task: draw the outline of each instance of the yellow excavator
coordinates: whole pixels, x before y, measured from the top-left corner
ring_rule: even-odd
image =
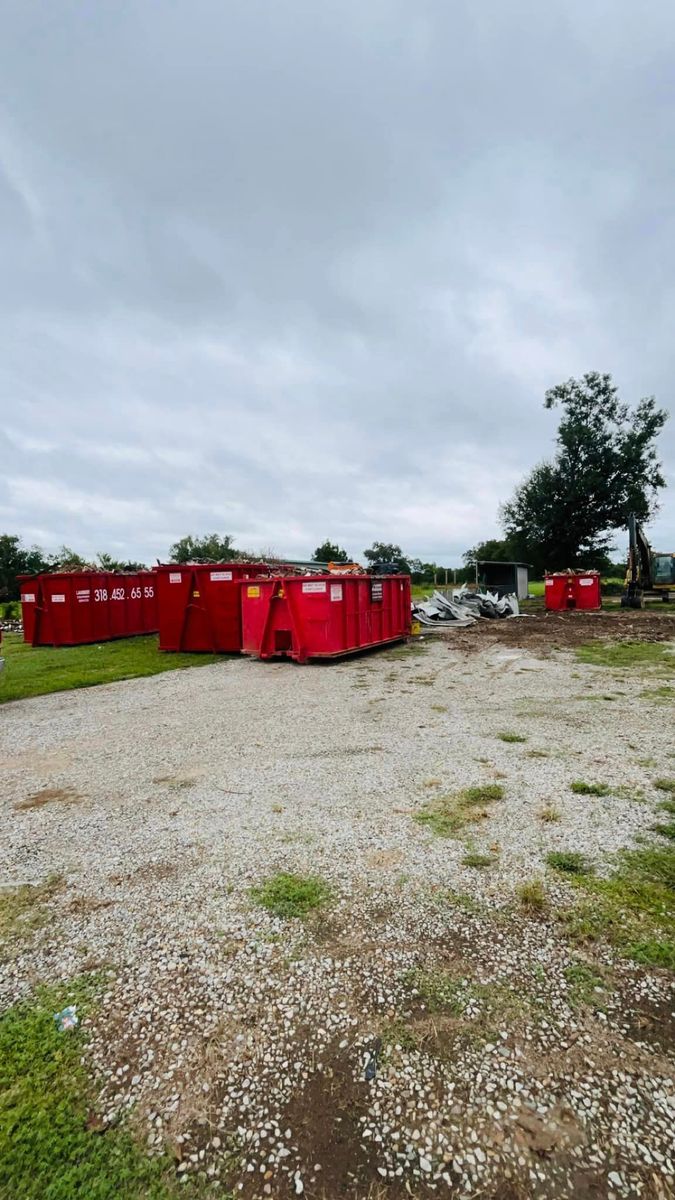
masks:
[[[675,553],[666,553],[653,551],[635,514],[631,514],[628,521],[629,541],[629,549],[624,591],[621,597],[621,607],[644,608],[646,595],[660,596],[664,602],[675,600]]]

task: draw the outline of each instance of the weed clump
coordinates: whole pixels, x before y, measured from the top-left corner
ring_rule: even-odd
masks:
[[[492,855],[483,854],[475,852],[468,852],[462,860],[462,865],[474,868],[487,868],[493,865],[496,858]]]
[[[573,781],[570,785],[571,790],[576,794],[583,795],[595,796],[599,797],[608,795],[611,789],[606,784],[590,784],[583,781]]]
[[[528,740],[526,737],[517,733],[516,732],[498,732],[497,736],[501,741],[508,744],[524,743]]]
[[[281,872],[270,878],[263,883],[251,889],[251,895],[256,902],[276,916],[283,918],[301,918],[313,910],[325,906],[331,895],[328,885],[321,878],[314,876],[304,877],[294,874]]]
[[[541,809],[538,814],[540,820],[545,823],[554,823],[560,821],[561,817],[560,811],[554,805],[548,805]]]
[[[675,795],[675,779],[665,778],[654,780],[654,787],[659,790]]]
[[[548,865],[556,870],[569,875],[582,875],[589,874],[592,869],[588,863],[584,855],[579,852],[573,851],[561,851],[557,852],[550,852],[547,856],[546,860]]]
[[[518,889],[518,898],[523,909],[528,913],[541,915],[547,910],[548,904],[544,886],[542,880],[537,878],[523,884]]]
[[[505,790],[499,785],[484,785],[467,788],[453,795],[437,797],[427,803],[414,817],[416,822],[428,826],[437,837],[452,837],[462,830],[466,824],[486,818],[488,814],[486,806],[502,798]]]

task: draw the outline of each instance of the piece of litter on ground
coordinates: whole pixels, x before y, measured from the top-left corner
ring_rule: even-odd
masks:
[[[78,1025],[79,1021],[76,1011],[77,1005],[72,1005],[66,1007],[58,1013],[54,1013],[54,1020],[60,1032],[64,1032],[74,1028]]]

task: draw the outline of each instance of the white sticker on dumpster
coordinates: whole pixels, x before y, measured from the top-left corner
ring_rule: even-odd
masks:
[[[585,579],[583,578],[578,580],[580,587],[588,587],[593,586],[595,580],[590,578]]]
[[[326,586],[325,582],[316,581],[304,582],[302,588],[302,593],[326,593]]]
[[[54,594],[51,598],[53,603],[65,603],[65,594]]]
[[[342,584],[330,584],[330,597],[331,601],[341,601],[343,597],[343,589]]]
[[[169,582],[172,584],[181,583],[182,577],[181,573],[169,573]]]
[[[76,596],[79,603],[88,603],[90,599],[90,589],[81,589],[76,591]]]
[[[554,580],[550,578],[547,578],[545,582],[545,586],[549,587],[553,586],[554,582]]]
[[[35,594],[29,593],[21,595],[21,599],[23,603],[35,602]]]
[[[212,571],[210,574],[211,581],[231,581],[233,577],[232,571]]]

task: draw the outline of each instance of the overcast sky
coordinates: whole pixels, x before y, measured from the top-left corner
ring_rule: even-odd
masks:
[[[532,464],[552,452],[557,416],[541,405],[546,387],[589,370],[610,371],[628,401],[650,393],[672,409],[675,336],[675,4],[629,0],[187,0],[0,0],[0,528],[52,549],[64,542],[90,557],[100,550],[153,562],[183,533],[230,532],[239,546],[305,557],[328,535],[358,557],[374,539],[399,542],[408,553],[452,564],[475,541],[498,534],[497,508]],[[653,545],[675,550],[675,420],[660,439],[670,489],[651,531]]]

